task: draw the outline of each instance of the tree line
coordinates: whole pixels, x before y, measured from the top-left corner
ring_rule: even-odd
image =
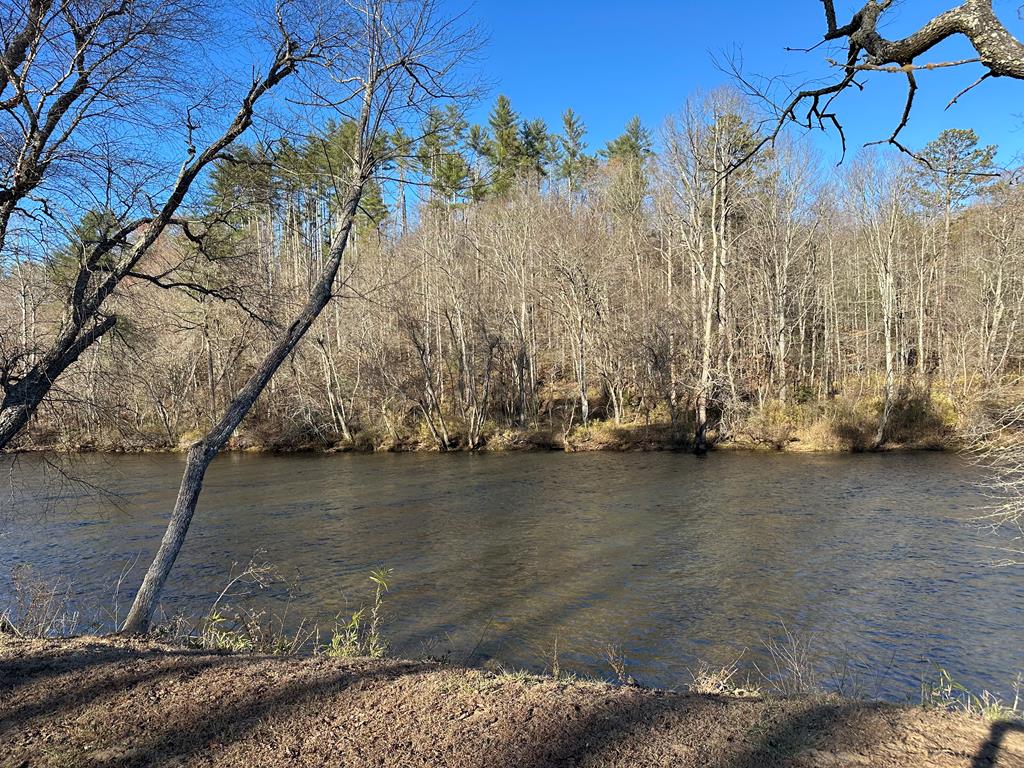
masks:
[[[374,140],[381,163],[361,197],[340,292],[269,385],[243,428],[243,440],[264,446],[423,446],[446,450],[531,439],[559,441],[596,421],[617,426],[659,425],[665,442],[704,450],[712,441],[745,436],[761,441],[786,440],[787,428],[840,407],[856,410],[869,447],[889,442],[894,412],[925,419],[937,395],[961,411],[980,392],[1019,373],[1024,271],[1022,196],[1013,174],[995,169],[996,151],[970,130],[946,129],[915,160],[867,150],[837,169],[827,167],[804,139],[786,137],[738,168],[734,165],[762,140],[753,109],[738,93],[722,90],[694,97],[655,131],[633,118],[619,136],[593,152],[582,117],[567,108],[559,131],[517,114],[507,97],[497,97],[486,125],[470,125],[457,106],[431,107],[415,130],[399,128]],[[213,422],[323,269],[341,206],[334,181],[352,146],[354,122],[329,123],[309,136],[248,145],[213,163],[192,226],[170,227],[146,256],[146,279],[126,274],[116,334],[92,346],[58,384],[22,441],[26,443],[160,448],[185,444]],[[7,319],[2,336],[5,371],[31,361],[52,337],[60,297],[70,290],[79,251],[117,221],[96,209],[44,257],[6,247],[0,289]]]

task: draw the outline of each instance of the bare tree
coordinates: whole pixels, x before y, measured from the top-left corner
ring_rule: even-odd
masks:
[[[31,0],[27,3],[1,3],[0,122],[4,127],[0,156],[0,249],[4,244],[14,211],[30,214],[33,207],[53,207],[59,181],[80,184],[92,165],[103,165],[115,139],[111,123],[147,122],[138,100],[151,96],[156,85],[167,95],[181,86],[174,76],[171,62],[184,54],[187,44],[196,44],[205,30],[202,5],[172,0],[138,0],[77,3]],[[127,169],[108,169],[122,175]]]
[[[977,521],[992,532],[1006,535],[997,548],[1003,555],[996,561],[1001,565],[1015,565],[1024,562],[1024,403],[1000,410],[996,416],[979,427],[973,437],[971,454],[983,473],[981,484],[989,496],[990,504]]]
[[[472,33],[460,32],[453,21],[440,16],[436,0],[368,0],[360,5],[350,4],[335,22],[341,31],[330,35],[334,43],[326,49],[324,76],[311,84],[316,102],[356,121],[350,169],[338,169],[335,181],[338,199],[343,200],[326,259],[300,311],[273,344],[212,429],[190,447],[176,503],[161,544],[137,594],[121,631],[132,634],[147,632],[164,585],[185,538],[195,511],[207,468],[254,405],[274,375],[338,291],[336,283],[365,188],[383,159],[377,153],[382,133],[433,100],[455,95],[454,72],[472,44]]]
[[[875,444],[889,403],[883,442],[892,445],[947,445],[984,388],[1007,387],[1022,368],[1024,285],[1020,185],[1012,178],[949,195],[962,174],[941,150],[927,173],[908,164],[863,174],[860,196],[855,174],[806,164],[808,140],[789,135],[736,173],[723,172],[758,139],[751,104],[723,92],[697,101],[664,132],[663,150],[634,189],[620,164],[598,162],[569,200],[553,186],[536,186],[536,165],[510,190],[452,202],[451,194],[409,209],[402,233],[396,183],[411,191],[431,184],[434,161],[413,146],[425,126],[409,120],[403,141],[379,142],[376,157],[388,159],[401,147],[419,160],[402,175],[380,162],[361,199],[337,283],[346,300],[331,302],[309,328],[315,343],[291,350],[228,444],[239,447],[471,450],[486,445],[557,445],[559,431],[590,447],[615,444],[678,445],[704,427],[706,447],[733,440],[783,447],[791,443],[866,449]],[[330,254],[329,245],[347,198],[355,131],[350,99],[342,121],[312,129],[289,110],[288,142],[260,142],[264,118],[203,175],[169,227],[103,306],[123,321],[59,378],[23,435],[20,446],[113,449],[187,446],[208,431],[304,306]],[[91,234],[65,246],[59,258],[37,258],[18,235],[0,254],[0,357],[23,360],[10,368],[16,379],[43,355],[65,311],[61,288],[77,275],[82,252],[101,240]],[[314,104],[325,91],[313,60],[285,86],[290,101]],[[219,302],[194,290],[166,291],[144,278],[166,274],[160,284],[229,285],[237,302]],[[474,158],[469,142],[452,139],[445,151]],[[590,427],[579,429],[584,400]],[[644,197],[640,210],[621,205]],[[483,175],[490,161],[476,158]]]
[[[665,168],[666,180],[674,189],[682,248],[689,260],[693,334],[700,351],[694,398],[695,427],[694,446],[697,453],[705,453],[710,446],[711,409],[722,381],[732,381],[731,359],[732,337],[730,281],[737,235],[736,228],[744,174],[728,173],[737,156],[745,152],[751,141],[750,125],[741,117],[742,103],[732,91],[716,91],[699,100],[690,100],[680,121],[670,121],[665,130],[668,161]]]
[[[898,351],[901,335],[899,305],[899,279],[897,259],[901,251],[901,239],[904,201],[907,197],[905,187],[907,174],[898,167],[886,166],[876,162],[870,156],[852,170],[850,188],[853,199],[852,206],[864,234],[865,246],[877,284],[882,331],[884,362],[884,376],[882,409],[873,445],[876,450],[886,442],[896,394],[897,367],[902,358]]]
[[[0,248],[6,238],[8,225],[16,211],[30,219],[59,222],[69,190],[51,182],[59,170],[83,171],[69,181],[81,192],[83,174],[101,185],[94,193],[103,212],[100,227],[81,242],[56,331],[45,349],[1,361],[0,450],[7,446],[37,410],[57,380],[83,352],[115,326],[118,317],[108,311],[108,300],[127,278],[157,279],[138,271],[139,265],[169,227],[178,226],[191,236],[198,236],[178,214],[192,186],[210,165],[226,156],[229,147],[253,125],[258,103],[306,63],[321,57],[327,41],[315,33],[304,37],[286,23],[287,0],[276,7],[273,48],[269,64],[252,78],[235,104],[229,124],[202,144],[192,105],[185,108],[186,156],[169,181],[144,175],[129,182],[131,162],[119,165],[117,145],[106,141],[104,132],[135,125],[135,112],[165,84],[167,57],[190,41],[190,26],[199,7],[183,0],[104,0],[94,3],[52,3],[39,0],[20,12],[5,6],[5,29],[19,30],[5,41],[0,85],[0,119],[4,120],[3,177],[0,186]],[[97,135],[92,131],[96,123],[108,126]]]

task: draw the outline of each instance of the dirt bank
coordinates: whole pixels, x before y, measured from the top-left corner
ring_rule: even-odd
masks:
[[[622,428],[595,433],[591,431],[566,438],[556,433],[504,433],[473,449],[457,444],[447,449],[446,453],[577,452],[692,452],[690,440],[652,430]],[[878,448],[871,448],[868,441],[805,435],[777,441],[759,440],[741,437],[714,443],[710,450],[717,451],[842,454],[869,452],[893,453],[931,451],[960,451],[966,444],[956,437],[932,438],[900,442],[889,442]],[[363,454],[386,453],[442,453],[436,444],[412,440],[376,443],[272,442],[256,442],[242,436],[234,438],[224,449],[223,453],[290,454],[299,453],[322,454],[347,453]],[[7,453],[92,454],[184,454],[189,448],[188,442],[172,446],[158,444],[109,442],[92,444],[34,443],[16,446]]]
[[[67,641],[24,641],[0,637],[0,764],[5,768],[36,766],[473,766],[529,768],[544,766],[713,766],[743,768],[782,766],[965,766],[1024,766],[1024,729],[941,712],[821,698],[790,700],[718,698],[446,668],[432,663],[352,661],[216,655],[170,648],[151,643],[82,639]]]

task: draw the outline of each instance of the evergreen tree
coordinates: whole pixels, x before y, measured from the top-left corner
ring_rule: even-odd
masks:
[[[78,273],[79,267],[89,256],[97,244],[110,240],[119,231],[122,226],[115,214],[108,209],[94,209],[86,212],[68,235],[67,244],[55,254],[49,263],[51,278],[56,284],[69,286]],[[120,247],[116,247],[104,256],[96,266],[102,268],[112,266],[116,262],[120,252]]]
[[[488,120],[491,131],[491,137],[486,148],[486,155],[490,164],[490,192],[498,196],[505,195],[512,189],[523,161],[524,151],[520,138],[519,117],[512,109],[509,99],[502,94],[497,100]]]
[[[973,129],[945,129],[919,153],[922,161],[915,184],[922,202],[937,209],[950,212],[962,206],[979,192],[990,179],[985,174],[992,174],[997,147],[991,145],[979,148],[979,138]]]
[[[574,194],[592,173],[596,165],[595,159],[586,153],[587,145],[584,139],[586,132],[585,125],[570,107],[563,115],[563,134],[558,139],[560,146],[560,162],[558,168],[559,178],[566,181],[570,196]]]
[[[225,256],[240,249],[251,234],[249,227],[258,219],[270,217],[286,195],[290,184],[294,181],[290,176],[283,175],[275,168],[282,163],[294,163],[297,154],[292,144],[282,140],[280,151],[273,154],[262,145],[236,147],[229,159],[215,161],[211,174],[208,194],[205,201],[206,217],[209,226],[204,237],[203,250],[210,257]]]
[[[549,132],[544,119],[536,119],[531,121],[524,121],[521,126],[520,139],[521,150],[520,171],[522,175],[534,181],[539,187],[543,178],[548,175],[548,168],[558,162],[558,147],[555,139]]]
[[[470,166],[461,150],[467,127],[466,121],[454,105],[450,105],[444,110],[432,108],[427,117],[419,150],[419,158],[422,170],[429,180],[431,192],[431,203],[437,205],[453,205],[470,185]]]
[[[375,232],[379,235],[383,230],[390,215],[390,211],[385,201],[380,183],[375,179],[371,179],[366,185],[359,206],[359,215],[355,222],[357,232],[364,234],[371,232]]]
[[[231,222],[238,224],[252,217],[252,208],[265,209],[275,203],[277,184],[274,177],[272,160],[265,148],[259,144],[253,147],[239,146],[233,151],[230,160],[218,160],[214,165],[211,175],[207,206],[224,213]],[[291,148],[289,144],[283,142],[285,153]]]
[[[488,185],[486,181],[483,165],[487,160],[491,138],[488,129],[482,126],[474,124],[469,130],[466,145],[470,158],[470,172],[471,176],[468,197],[473,202],[478,202],[486,197],[488,190]]]
[[[346,121],[339,124],[329,122],[322,133],[308,138],[302,151],[303,159],[295,173],[298,178],[300,203],[310,214],[310,207],[325,201],[329,212],[335,212],[340,201],[335,191],[338,179],[346,178],[352,168],[352,160],[358,138],[355,121]],[[372,178],[365,186],[355,224],[356,231],[362,234],[382,227],[389,214],[379,182]],[[376,139],[372,152],[377,157],[387,157],[390,153],[388,136],[382,134]],[[388,164],[380,166],[382,170],[390,169]]]
[[[634,116],[627,124],[623,134],[609,142],[601,154],[611,162],[623,165],[641,165],[653,154],[653,143],[649,132],[642,124],[638,116]]]
[[[649,182],[647,172],[647,161],[653,153],[653,143],[649,133],[637,116],[628,122],[624,133],[607,144],[601,155],[607,159],[612,178],[610,193],[613,207],[620,216],[634,221],[639,219],[643,202],[647,198]]]

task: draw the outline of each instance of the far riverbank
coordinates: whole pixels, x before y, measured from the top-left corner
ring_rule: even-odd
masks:
[[[602,452],[689,452],[693,450],[692,436],[688,431],[666,424],[623,424],[596,421],[564,432],[547,429],[509,429],[492,432],[473,445],[456,436],[439,442],[421,434],[391,435],[359,433],[351,438],[334,441],[278,436],[242,429],[229,442],[226,451],[257,453],[360,453],[409,453]],[[904,432],[877,447],[869,430],[832,430],[820,424],[812,428],[779,430],[769,435],[749,431],[713,439],[709,451],[733,451],[844,454],[868,452],[959,451],[967,445],[954,429],[927,429],[908,434]],[[145,454],[150,453],[184,453],[199,434],[188,433],[175,443],[137,438],[77,442],[61,440],[36,439],[25,441],[10,452],[95,453]]]

